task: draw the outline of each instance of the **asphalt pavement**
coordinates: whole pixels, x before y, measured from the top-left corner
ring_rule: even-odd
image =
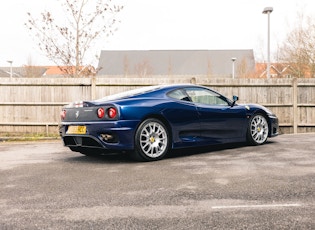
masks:
[[[264,146],[248,146],[244,144],[237,144],[195,149],[176,150],[165,159],[160,161],[144,163],[132,161],[126,154],[118,154],[96,157],[87,157],[78,153],[72,152],[62,145],[61,140],[29,142],[0,142],[0,229],[315,229],[315,134],[298,134],[296,135],[283,135],[270,139]]]

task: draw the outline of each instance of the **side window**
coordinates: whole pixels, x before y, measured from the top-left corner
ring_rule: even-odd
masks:
[[[168,96],[175,99],[187,101],[191,101],[187,94],[181,89],[176,90],[172,91],[167,94]]]
[[[191,98],[192,102],[209,105],[222,105],[227,106],[228,104],[228,102],[220,95],[210,90],[205,89],[201,88],[188,88],[187,87],[186,92],[189,96]]]

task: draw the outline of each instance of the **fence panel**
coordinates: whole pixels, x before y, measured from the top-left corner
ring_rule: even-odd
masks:
[[[0,133],[35,133],[58,134],[58,129],[59,117],[62,106],[73,101],[97,99],[109,95],[144,86],[159,84],[166,84],[193,83],[208,86],[214,89],[230,98],[234,95],[238,95],[240,99],[238,103],[254,103],[261,104],[272,110],[279,118],[282,133],[315,132],[315,79],[215,79],[202,77],[182,76],[171,76],[167,78],[160,76],[154,78],[110,77],[103,76],[98,78],[44,78],[40,79],[28,78],[7,78],[1,79],[0,86],[0,124],[1,128]]]

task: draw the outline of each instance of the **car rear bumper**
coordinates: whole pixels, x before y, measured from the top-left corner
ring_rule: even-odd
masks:
[[[269,116],[270,123],[270,127],[268,128],[270,128],[269,137],[273,137],[279,135],[279,121],[277,117],[275,116]]]
[[[90,122],[86,123],[76,122],[63,122],[59,128],[59,132],[65,146],[70,147],[91,148],[109,150],[130,150],[134,148],[134,133],[139,121],[108,121],[106,122]],[[69,134],[67,131],[70,126],[86,126],[86,134]]]

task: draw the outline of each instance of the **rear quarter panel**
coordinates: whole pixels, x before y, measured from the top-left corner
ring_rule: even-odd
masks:
[[[120,115],[122,120],[139,120],[139,126],[141,122],[147,118],[151,117],[162,118],[163,121],[166,122],[170,132],[172,136],[173,147],[180,146],[183,142],[187,144],[187,146],[192,146],[188,143],[195,143],[195,139],[200,133],[200,125],[197,110],[194,104],[188,102],[182,101],[176,101],[164,99],[134,99],[132,100],[126,100],[116,104],[120,106]]]

